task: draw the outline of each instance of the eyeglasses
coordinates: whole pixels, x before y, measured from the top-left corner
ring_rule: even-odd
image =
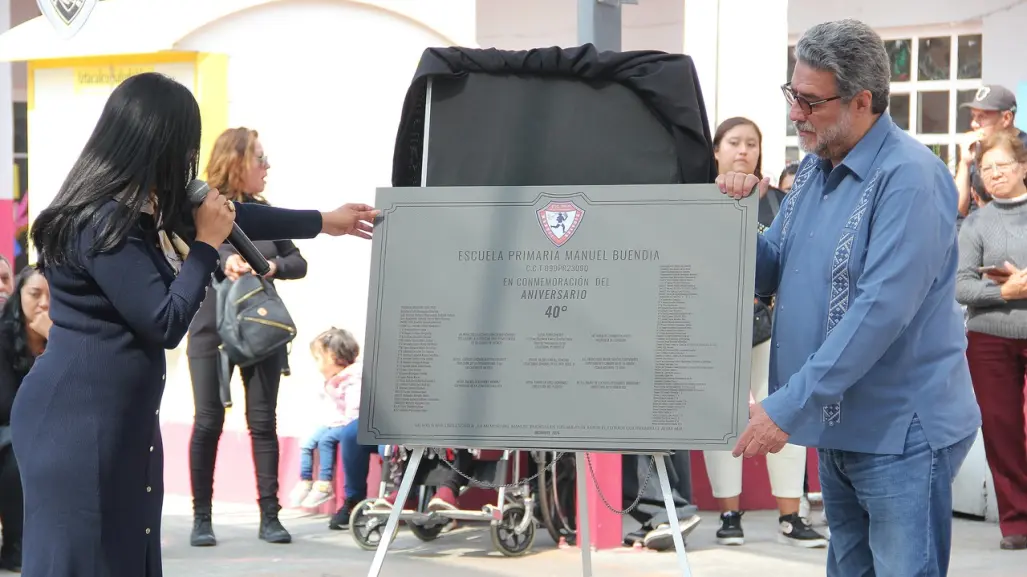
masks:
[[[982,165],[980,168],[980,173],[982,177],[987,177],[993,174],[1004,173],[1008,171],[1018,163],[1014,161],[1006,161],[1004,162],[993,162],[987,165]]]
[[[787,83],[781,86],[781,89],[787,102],[790,106],[798,103],[800,108],[804,115],[811,115],[814,107],[822,104],[841,99],[841,96],[835,96],[815,101],[811,101],[795,92],[790,83]]]
[[[261,155],[256,158],[258,165],[262,168],[269,168],[269,160],[267,155]]]

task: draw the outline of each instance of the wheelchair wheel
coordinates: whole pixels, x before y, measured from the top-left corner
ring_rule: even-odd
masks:
[[[411,533],[420,540],[424,542],[429,542],[435,540],[442,532],[449,522],[444,521],[434,521],[426,525],[420,525],[413,522],[408,522],[407,526]]]
[[[565,453],[560,457],[559,461],[539,477],[538,494],[543,523],[554,542],[559,543],[562,537],[569,544],[574,544],[576,536],[576,466],[574,453]],[[556,454],[546,454],[546,466],[552,463],[552,459]]]
[[[372,551],[377,549],[384,533],[387,522],[387,517],[373,516],[367,514],[373,506],[375,499],[366,499],[353,508],[350,518],[350,531],[357,545],[365,550]],[[391,538],[394,542],[399,528]]]
[[[535,540],[536,530],[534,522],[528,523],[523,533],[518,533],[517,529],[527,513],[521,504],[506,506],[500,523],[491,526],[491,533],[493,545],[505,556],[512,557],[522,556],[530,550]]]

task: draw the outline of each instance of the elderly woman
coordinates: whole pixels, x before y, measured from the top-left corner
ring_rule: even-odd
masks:
[[[983,418],[982,432],[987,460],[993,476],[1002,534],[1001,549],[1027,550],[1027,434],[1025,430],[1025,378],[1027,374],[1027,268],[1027,243],[1027,150],[1015,134],[997,132],[981,142],[978,148],[980,176],[991,200],[965,220],[959,235],[960,265],[957,274],[957,300],[967,307],[967,357],[976,396]]]

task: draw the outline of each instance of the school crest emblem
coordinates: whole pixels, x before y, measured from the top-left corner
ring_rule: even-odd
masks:
[[[579,226],[583,217],[584,211],[572,202],[560,202],[554,201],[538,211],[538,220],[544,233],[556,247],[561,247],[570,239]]]
[[[96,6],[99,0],[36,0],[41,12],[48,20],[57,32],[66,39],[70,38],[80,31],[93,10]]]

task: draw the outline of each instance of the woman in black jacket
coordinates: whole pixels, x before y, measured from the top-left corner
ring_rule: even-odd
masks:
[[[190,465],[194,512],[194,526],[191,536],[191,546],[212,546],[216,544],[211,522],[211,507],[217,446],[224,426],[225,410],[219,392],[218,347],[222,344],[216,328],[216,292],[211,290],[190,325],[187,351],[195,405],[194,425],[190,445]],[[278,491],[279,447],[276,425],[277,400],[281,375],[286,365],[286,351],[284,346],[279,355],[240,369],[245,392],[246,418],[251,437],[261,516],[258,538],[273,543],[290,543],[291,536],[278,520]],[[223,132],[214,144],[207,169],[209,185],[234,201],[266,204],[262,197],[269,164],[255,130],[236,128]],[[304,278],[308,265],[292,241],[283,240],[253,243],[270,263],[270,273],[266,277],[272,281]],[[233,280],[253,271],[227,242],[220,250],[225,276]]]
[[[35,360],[44,351],[52,323],[49,317],[49,288],[46,280],[35,268],[27,267],[15,279],[13,289],[0,314],[0,523],[3,529],[0,551],[0,569],[20,571],[24,503],[19,471],[10,442],[9,430],[11,409],[16,392]]]

